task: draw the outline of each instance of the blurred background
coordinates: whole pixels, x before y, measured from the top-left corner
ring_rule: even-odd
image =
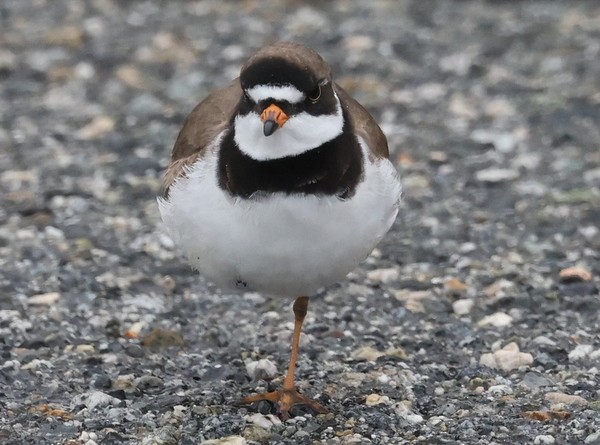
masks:
[[[580,443],[600,427],[598,417],[588,413],[581,425],[553,431],[518,416],[528,406],[543,406],[543,396],[530,393],[508,408],[494,404],[487,428],[460,388],[475,376],[495,386],[494,374],[480,366],[480,356],[513,340],[533,354],[535,371],[552,376],[559,390],[573,393],[572,380],[587,401],[597,400],[598,373],[589,372],[594,351],[600,354],[598,296],[600,261],[600,4],[595,1],[432,1],[426,0],[248,1],[2,0],[0,6],[0,344],[4,353],[0,382],[7,386],[0,406],[11,412],[0,421],[0,441],[23,443],[42,429],[49,443],[73,437],[83,442],[109,438],[108,427],[118,432],[114,443],[155,436],[168,421],[140,421],[141,414],[197,404],[194,420],[181,414],[179,439],[243,434],[249,422],[230,405],[236,394],[255,389],[256,383],[248,383],[240,355],[252,350],[253,359],[268,357],[285,369],[290,302],[253,295],[224,295],[189,270],[160,224],[155,198],[177,133],[190,110],[214,88],[227,84],[256,49],[280,39],[312,45],[332,65],[335,79],[373,113],[388,136],[392,157],[403,179],[406,194],[398,221],[378,250],[345,283],[322,292],[313,304],[302,367],[319,391],[332,394],[337,413],[342,399],[356,401],[357,411],[331,420],[332,431],[343,432],[349,419],[363,418],[355,443],[395,443],[393,437],[426,439],[445,437],[475,444],[478,437],[509,437],[518,424],[524,443],[549,434],[559,443]],[[385,395],[390,388],[376,379],[364,387],[340,378],[349,369],[346,358],[365,345],[383,352],[402,347],[407,388],[421,381],[421,391],[388,395],[411,402],[412,424],[395,404],[366,409],[361,401],[373,388]],[[180,334],[187,343],[186,353],[148,354],[142,338],[158,326]],[[116,376],[130,374],[138,378],[152,372],[164,385],[152,395],[116,394]],[[127,408],[108,426],[98,420],[109,415],[88,399],[94,389],[122,396]],[[338,442],[317,427],[307,437],[271,430],[290,443]],[[184,392],[177,380],[182,374],[197,392],[183,401],[161,399],[156,394]],[[470,427],[445,410],[450,400],[473,413]],[[45,403],[65,412],[62,423],[39,407]],[[563,366],[580,342],[589,348],[568,367]],[[446,432],[426,422],[446,411]],[[382,372],[376,357],[356,372]],[[455,382],[439,394],[433,389],[439,379]],[[455,378],[440,374],[446,365],[463,373]],[[503,374],[509,388],[524,376]],[[32,360],[46,360],[52,367],[38,364],[24,369]],[[533,342],[546,335],[551,343]]]

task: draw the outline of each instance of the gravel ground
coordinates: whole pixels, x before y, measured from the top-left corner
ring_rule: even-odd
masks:
[[[0,6],[0,436],[1,444],[408,444],[600,444],[600,6],[599,2],[404,1],[232,1],[4,0]],[[345,281],[311,298],[298,369],[301,390],[330,406],[331,414],[315,417],[305,412],[283,423],[270,414],[271,406],[235,407],[238,397],[279,384],[286,369],[292,325],[291,301],[254,294],[227,295],[193,273],[169,240],[159,219],[155,199],[172,144],[186,114],[210,89],[227,83],[252,51],[277,38],[303,42],[316,48],[333,64],[337,79],[377,116],[387,134],[405,185],[405,198],[398,221],[377,251]]]

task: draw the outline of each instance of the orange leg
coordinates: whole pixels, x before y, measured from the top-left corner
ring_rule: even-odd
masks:
[[[315,412],[321,414],[327,413],[327,409],[315,401],[299,394],[296,389],[295,384],[295,371],[298,354],[299,343],[302,325],[307,312],[309,297],[298,297],[293,305],[293,309],[295,317],[295,322],[290,360],[287,374],[282,387],[280,390],[255,395],[243,398],[239,403],[245,405],[264,400],[272,401],[277,407],[279,416],[284,420],[288,419],[290,416],[289,410],[295,405],[303,405],[307,406]]]

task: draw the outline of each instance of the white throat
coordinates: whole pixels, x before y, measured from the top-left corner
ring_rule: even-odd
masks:
[[[334,114],[316,116],[303,112],[291,116],[283,126],[270,136],[264,136],[263,129],[263,123],[257,113],[251,112],[246,115],[236,117],[234,121],[235,141],[241,151],[255,160],[269,160],[298,155],[315,148],[333,139],[342,133],[344,122],[341,106],[339,99],[335,94],[336,104],[336,110]]]

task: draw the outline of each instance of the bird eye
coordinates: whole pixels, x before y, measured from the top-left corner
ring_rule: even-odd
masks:
[[[315,89],[308,95],[308,100],[309,98],[310,102],[314,104],[315,103],[320,99],[321,95],[321,84],[319,83]]]
[[[243,93],[245,100],[250,101],[248,102],[253,102],[252,99],[248,93],[248,91],[244,89],[243,92]]]

